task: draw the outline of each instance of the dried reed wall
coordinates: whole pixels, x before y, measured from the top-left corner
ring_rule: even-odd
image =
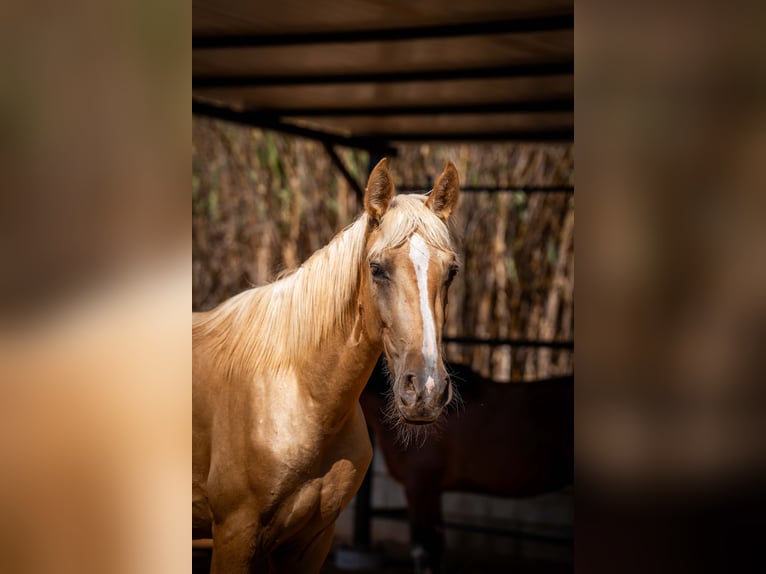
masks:
[[[279,271],[297,266],[358,215],[362,207],[319,143],[194,117],[192,193],[193,213],[193,309],[208,309],[241,290],[271,281]],[[562,193],[528,194],[519,192],[493,193],[462,193],[456,219],[463,268],[452,286],[446,330],[448,336],[572,340],[574,321],[574,196]],[[388,163],[399,185],[417,185],[426,191],[449,159],[457,165],[463,186],[573,185],[574,161],[572,145],[497,145],[407,145]],[[476,346],[452,344],[447,346],[447,360],[465,362],[498,381],[535,379],[573,371],[573,352],[563,350]],[[353,175],[364,184],[368,173],[368,155],[363,152],[343,150],[342,156]]]

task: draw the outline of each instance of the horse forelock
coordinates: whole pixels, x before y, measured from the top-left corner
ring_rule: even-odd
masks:
[[[395,196],[380,223],[378,233],[368,253],[368,259],[376,257],[386,250],[400,247],[416,233],[424,240],[426,244],[440,250],[454,253],[450,230],[445,222],[440,219],[434,212],[425,205],[426,195],[407,194]]]

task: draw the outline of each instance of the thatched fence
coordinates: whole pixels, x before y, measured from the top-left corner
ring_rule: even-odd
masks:
[[[362,207],[319,143],[195,117],[193,124],[193,303],[195,310],[209,309],[238,291],[273,280],[277,272],[297,266],[358,215]],[[445,335],[499,339],[572,340],[574,322],[574,195],[565,193],[526,193],[516,191],[497,193],[463,193],[456,217],[463,268],[452,287]],[[388,163],[399,184],[427,189],[449,159],[457,165],[463,185],[473,187],[572,186],[575,171],[572,145],[412,145],[402,147],[399,156]],[[532,379],[573,372],[573,351],[562,349],[452,344],[447,345],[447,360],[469,362],[475,369],[499,381]],[[343,150],[342,157],[354,177],[364,185],[368,169],[367,153]]]

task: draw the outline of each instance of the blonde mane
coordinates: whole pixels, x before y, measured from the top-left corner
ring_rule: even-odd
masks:
[[[452,251],[448,227],[424,204],[426,196],[402,195],[393,198],[388,210],[380,222],[380,236],[372,246],[369,254],[365,254],[370,222],[366,213],[333,238],[329,244],[316,252],[296,270],[268,285],[247,290],[227,300],[209,312],[193,314],[193,340],[204,339],[227,369],[264,369],[275,373],[296,365],[309,349],[317,348],[333,334],[349,332],[355,319],[361,266],[369,259],[385,249],[398,247],[417,231],[427,243],[439,249]]]

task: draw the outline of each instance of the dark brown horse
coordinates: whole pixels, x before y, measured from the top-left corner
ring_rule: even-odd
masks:
[[[390,474],[403,485],[408,503],[412,551],[418,569],[429,569],[435,573],[440,572],[443,546],[443,522],[441,508],[441,494],[446,491],[458,491],[506,497],[526,497],[558,490],[573,482],[573,376],[535,382],[498,384],[483,378],[466,366],[451,365],[452,380],[462,397],[464,405],[443,416],[438,430],[421,441],[403,441],[399,430],[386,413],[391,392],[385,362],[380,359],[361,397],[361,403],[368,423],[374,431]]]

